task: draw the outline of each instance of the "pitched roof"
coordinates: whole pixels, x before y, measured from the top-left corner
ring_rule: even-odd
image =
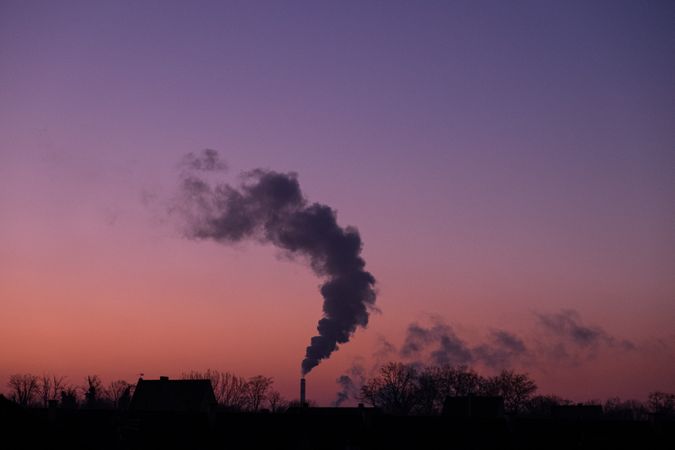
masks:
[[[216,402],[210,380],[170,380],[166,377],[159,380],[147,380],[139,379],[130,404],[130,410],[141,411],[170,412],[204,412],[209,410]]]

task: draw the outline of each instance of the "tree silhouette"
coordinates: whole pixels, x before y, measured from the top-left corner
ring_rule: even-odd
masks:
[[[103,393],[103,388],[102,383],[98,375],[90,375],[85,378],[87,385],[85,388],[85,406],[88,408],[96,408],[101,406],[102,397]]]
[[[128,384],[125,389],[120,396],[117,403],[117,408],[120,409],[124,410],[128,409],[129,405],[131,401],[131,393],[133,385],[129,384]]]
[[[51,376],[47,374],[43,374],[38,381],[38,385],[37,394],[44,407],[47,407],[49,400],[57,400],[60,392],[65,386],[65,377]]]
[[[285,400],[282,396],[278,391],[273,390],[267,395],[267,400],[269,407],[270,411],[274,413],[286,411],[288,409],[289,403],[286,399]]]
[[[527,374],[523,373],[517,373],[511,370],[504,370],[496,376],[489,379],[485,393],[491,395],[497,395],[503,397],[505,411],[513,414],[517,414],[523,411],[528,401],[537,390],[537,386],[533,379]]]
[[[486,391],[487,379],[478,374],[473,370],[463,365],[454,367],[447,365],[439,367],[434,367],[429,369],[437,381],[440,396],[442,401],[448,396],[463,396],[480,394]]]
[[[184,372],[181,376],[185,379],[210,379],[217,403],[226,410],[238,411],[246,409],[248,401],[247,396],[247,379],[237,376],[229,372],[222,372],[208,368],[205,372],[196,371]]]
[[[603,412],[606,418],[610,418],[626,420],[645,420],[647,417],[647,407],[642,402],[635,400],[623,400],[617,397],[607,399],[603,406]]]
[[[416,395],[417,399],[415,412],[422,415],[430,415],[440,412],[441,404],[439,401],[439,385],[436,371],[432,369],[427,369],[418,374],[417,387],[417,391]]]
[[[247,398],[246,400],[247,382],[243,377],[240,377],[228,372],[221,372],[219,389],[218,389],[216,398],[219,399],[220,404],[227,409],[234,410],[241,410],[246,408]]]
[[[128,390],[130,395],[131,386],[129,383],[123,380],[117,380],[110,382],[105,390],[105,394],[112,405],[116,409],[120,408],[120,404],[122,398]]]
[[[252,411],[259,411],[261,407],[268,397],[270,389],[273,383],[273,378],[259,375],[250,378],[247,383],[246,390],[247,406]]]
[[[493,377],[483,377],[467,366],[433,366],[425,367],[397,362],[390,362],[382,367],[375,376],[365,381],[360,391],[359,399],[388,413],[398,415],[432,415],[441,413],[446,397],[474,395],[483,396],[499,396],[503,398],[505,410],[508,414],[536,417],[550,416],[553,406],[570,405],[571,401],[552,395],[535,395],[538,386],[528,374],[505,370]],[[84,400],[83,406],[92,409],[104,407],[127,409],[135,386],[123,380],[114,380],[104,387],[98,375],[90,375],[85,378],[85,386],[75,387],[68,385],[63,377],[45,374],[40,377],[30,374],[14,374],[9,377],[10,398],[23,407],[46,406],[50,400],[60,397],[62,409],[75,409]],[[222,372],[210,369],[204,372],[194,371],[182,374],[185,379],[209,379],[213,386],[219,406],[232,411],[259,411],[264,407],[274,412],[282,412],[291,407],[300,406],[297,400],[289,402],[273,389],[273,378],[260,375],[246,379],[229,372]],[[603,406],[605,417],[618,420],[646,420],[650,413],[668,417],[675,416],[675,394],[657,391],[650,393],[645,404],[635,400],[608,399]],[[310,405],[316,406],[316,402],[308,401]],[[585,404],[598,404],[597,400]],[[82,400],[78,394],[85,394]]]
[[[378,374],[365,383],[361,391],[362,400],[387,412],[400,415],[415,414],[427,415],[440,413],[446,397],[477,395],[503,397],[506,412],[516,414],[523,412],[537,388],[536,384],[527,374],[504,370],[494,377],[485,378],[465,366],[452,367],[447,365],[427,367],[421,370],[412,365],[395,362],[390,362],[381,368]]]
[[[78,398],[77,389],[74,387],[66,387],[61,390],[60,394],[61,400],[61,407],[65,409],[76,409],[78,406]]]
[[[671,415],[675,414],[675,394],[662,392],[660,391],[656,391],[650,393],[648,397],[647,404],[648,409],[651,413],[667,415]]]
[[[38,377],[31,374],[14,374],[10,376],[8,384],[11,391],[11,396],[13,400],[23,407],[27,407],[32,404],[38,392],[39,386]]]
[[[370,404],[391,413],[401,415],[408,415],[412,410],[416,403],[416,396],[418,392],[418,373],[414,366],[397,362],[390,362],[382,367],[379,372],[378,376],[367,381],[362,388],[361,394],[363,399]]]

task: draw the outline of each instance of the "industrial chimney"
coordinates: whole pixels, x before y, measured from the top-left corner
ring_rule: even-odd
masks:
[[[304,377],[302,377],[300,383],[300,406],[305,408],[306,404],[306,382]]]

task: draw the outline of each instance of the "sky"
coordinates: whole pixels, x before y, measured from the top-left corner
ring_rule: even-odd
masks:
[[[77,384],[94,372],[105,380],[179,376],[182,371],[212,368],[248,376],[267,374],[286,398],[297,397],[300,363],[322,313],[321,279],[301,260],[254,240],[230,245],[186,238],[168,210],[179,184],[181,159],[214,148],[230,167],[219,179],[236,186],[240,172],[258,168],[295,173],[306,198],[335,208],[340,226],[356,226],[363,240],[362,258],[377,281],[378,297],[368,325],[308,375],[308,396],[326,406],[336,397],[336,378],[357,363],[371,373],[383,359],[430,362],[440,338],[414,356],[402,351],[410,325],[454,335],[474,355],[468,360],[486,375],[505,367],[530,372],[542,391],[579,400],[617,396],[642,399],[652,390],[675,391],[675,51],[675,3],[664,1],[425,1],[421,2],[1,1],[0,15],[0,392],[12,373],[57,373]],[[496,362],[477,349],[505,349],[503,332],[523,343]]]

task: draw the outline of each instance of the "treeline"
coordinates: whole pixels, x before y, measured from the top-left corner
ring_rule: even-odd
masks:
[[[125,408],[129,404],[133,391],[134,385],[124,380],[115,380],[104,386],[99,376],[93,375],[85,377],[84,384],[78,385],[70,384],[64,376],[46,375],[38,376],[28,373],[11,375],[7,384],[10,390],[9,399],[24,407],[47,407],[50,401],[55,402],[63,408]]]
[[[274,412],[281,412],[298,403],[290,402],[273,388],[273,378],[259,375],[248,378],[241,377],[229,372],[209,369],[203,372],[197,371],[185,372],[180,376],[184,379],[207,379],[211,381],[215,396],[220,409],[237,412],[255,412],[265,409]]]
[[[381,367],[374,376],[365,380],[352,396],[354,400],[379,408],[386,413],[398,415],[437,415],[442,413],[444,401],[448,397],[475,395],[480,396],[499,396],[503,398],[505,412],[512,415],[529,416],[548,416],[554,407],[576,404],[570,400],[554,395],[538,395],[536,382],[526,373],[504,370],[494,376],[484,376],[465,366],[429,366],[425,367],[397,362],[391,362]],[[74,385],[67,382],[66,378],[52,375],[14,374],[8,379],[9,398],[23,407],[47,407],[52,400],[62,408],[127,409],[136,385],[123,380],[113,380],[105,386],[97,375],[86,376],[82,385]],[[191,371],[180,374],[182,379],[209,379],[220,409],[237,412],[257,412],[263,410],[282,412],[293,406],[299,406],[299,401],[289,401],[273,388],[273,379],[262,375],[246,378],[227,372],[209,369],[205,371]],[[612,398],[602,404],[598,401],[589,401],[584,404],[602,405],[605,417],[640,420],[646,419],[650,413],[675,417],[675,393],[651,392],[645,402]]]
[[[104,385],[98,375],[86,376],[83,384],[75,385],[68,382],[65,377],[50,375],[37,376],[32,374],[12,374],[7,385],[9,389],[9,399],[24,407],[48,407],[50,401],[56,402],[59,407],[71,409],[81,408],[92,409],[125,409],[129,406],[135,385],[124,380],[116,380]],[[243,412],[256,412],[265,409],[275,412],[281,412],[294,405],[273,388],[273,379],[262,375],[246,378],[230,373],[210,369],[202,372],[198,371],[185,372],[181,374],[181,379],[210,379],[219,407],[224,410]]]
[[[391,362],[381,367],[375,376],[365,381],[357,397],[361,401],[379,408],[388,413],[399,415],[436,415],[442,412],[444,400],[449,397],[475,395],[480,396],[501,396],[504,401],[504,409],[507,414],[525,416],[549,416],[553,407],[576,404],[570,400],[554,395],[540,395],[535,381],[527,373],[520,373],[510,370],[504,370],[494,376],[482,376],[467,366],[436,366],[424,367],[396,362]],[[651,392],[646,402],[616,398],[609,399],[602,404],[598,401],[589,401],[584,404],[602,405],[605,417],[640,420],[646,419],[649,414],[675,415],[675,394],[660,392]]]

